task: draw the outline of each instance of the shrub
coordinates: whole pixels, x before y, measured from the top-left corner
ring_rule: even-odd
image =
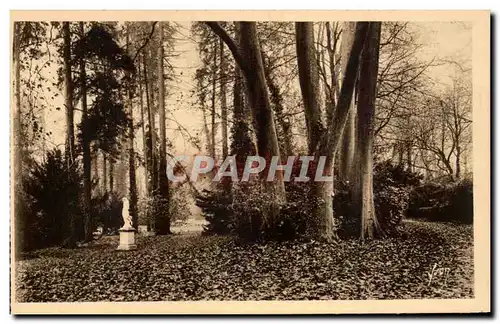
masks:
[[[149,215],[151,221],[153,226],[152,226],[156,233],[159,234],[169,234],[170,228],[163,222],[170,222],[169,207],[169,200],[161,195],[157,194],[147,199],[147,208],[146,215]],[[169,229],[166,233],[161,232],[161,233],[158,232],[158,229]]]
[[[70,216],[76,221],[75,228],[81,228],[82,218],[81,207],[79,201],[79,192],[81,188],[81,173],[75,168],[67,169],[66,163],[61,151],[56,149],[48,152],[43,162],[34,162],[29,174],[23,176],[23,192],[18,192],[20,207],[16,216],[22,225],[22,240],[24,249],[27,250],[65,244],[68,234],[72,232],[69,226]],[[78,239],[83,239],[83,231],[76,233]]]
[[[458,222],[468,224],[473,224],[473,184],[472,180],[466,179],[458,182],[442,183],[429,182],[417,188],[410,194],[410,203],[408,209],[408,217],[425,219],[433,221],[441,221]]]
[[[282,207],[280,214],[280,220],[277,231],[277,240],[289,240],[294,239],[305,234],[308,226],[308,220],[313,210],[313,206],[311,198],[311,183],[301,182],[295,182],[291,182],[285,183],[286,195],[286,202]],[[298,175],[292,173],[292,177]]]
[[[95,221],[103,227],[103,233],[109,235],[114,235],[118,233],[118,229],[123,226],[122,209],[122,201],[115,192],[106,193],[92,198],[92,214]]]
[[[374,200],[376,216],[382,230],[385,235],[394,235],[399,225],[403,219],[409,203],[409,189],[405,187],[397,187],[388,185],[377,190],[374,194]]]
[[[451,203],[451,211],[452,219],[458,222],[469,224],[473,224],[473,181],[470,179],[466,179],[459,182],[453,189],[453,193]]]
[[[406,169],[401,165],[393,165],[391,161],[387,160],[374,165],[374,186],[379,188],[383,187],[387,185],[391,185],[399,188],[404,187],[412,187],[419,186],[423,178],[421,174]]]
[[[240,183],[235,186],[233,204],[233,216],[236,232],[240,238],[247,240],[260,241],[267,241],[274,240],[283,241],[296,239],[306,234],[307,229],[310,224],[310,216],[313,211],[314,203],[314,198],[311,193],[312,182],[296,182],[292,180],[300,175],[301,162],[297,157],[294,162],[291,174],[291,181],[285,181],[286,201],[282,202],[273,197],[273,193],[266,192],[266,188],[260,180],[255,178],[247,183]],[[315,170],[313,161],[309,166],[308,170],[310,178],[314,178]]]
[[[403,218],[408,207],[410,193],[413,187],[418,185],[423,177],[420,174],[405,170],[402,166],[394,165],[389,161],[386,161],[375,164],[373,178],[373,187],[375,211],[377,219],[384,234],[389,235],[394,235]],[[338,181],[335,185],[335,195],[333,201],[335,215],[340,219],[342,225],[339,234],[342,236],[349,236],[358,235],[361,227],[361,220],[357,217],[353,217],[353,210],[355,210],[352,205],[349,184]]]
[[[192,202],[192,196],[190,192],[190,188],[183,186],[170,187],[170,200],[169,204],[170,212],[170,218],[171,222],[178,220],[186,220],[190,213],[190,206]]]
[[[394,165],[389,161],[385,161],[374,165],[374,200],[376,215],[383,232],[387,235],[392,235],[396,232],[399,225],[403,219],[408,208],[410,194],[414,187],[420,185],[423,177],[418,173],[405,169],[400,165]]]
[[[232,212],[231,208],[232,198],[229,194],[225,193],[219,188],[215,188],[211,190],[204,189],[200,194],[195,197],[197,206],[202,210],[202,214],[208,224],[204,226],[204,234],[215,234],[222,235],[231,233],[233,231],[234,227],[231,216]]]
[[[234,227],[234,233],[241,239],[245,241],[258,241],[264,239],[265,226],[270,227],[266,222],[267,207],[270,198],[263,190],[262,185],[258,179],[252,179],[248,182],[241,182],[233,186],[233,199],[231,209],[231,222]]]
[[[298,182],[285,182],[286,195],[286,203],[280,202],[273,198],[271,193],[266,192],[266,188],[258,177],[253,177],[247,182],[232,183],[232,189],[228,190],[228,185],[223,181],[216,187],[210,190],[204,190],[196,199],[196,205],[201,208],[204,216],[208,223],[205,227],[205,234],[235,234],[243,240],[248,241],[289,240],[305,233],[308,218],[311,212],[309,195],[310,183]],[[292,179],[299,175],[301,166],[297,158],[292,173]]]

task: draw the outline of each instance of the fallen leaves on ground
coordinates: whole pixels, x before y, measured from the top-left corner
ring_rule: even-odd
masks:
[[[363,243],[353,239],[329,244],[317,242],[273,242],[263,245],[253,244],[241,245],[230,237],[204,236],[191,234],[138,238],[138,249],[134,251],[116,251],[118,237],[103,238],[91,246],[74,250],[55,248],[41,250],[25,255],[25,259],[17,262],[16,287],[17,299],[22,302],[127,301],[220,300],[318,300],[438,298],[473,298],[473,258],[472,253],[473,237],[472,226],[408,221],[404,225],[404,235],[396,238],[387,238]]]

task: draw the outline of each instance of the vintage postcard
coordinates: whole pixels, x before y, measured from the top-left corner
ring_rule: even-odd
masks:
[[[411,313],[490,313],[490,12],[478,11],[12,11],[11,16],[11,313],[16,314],[372,314]]]

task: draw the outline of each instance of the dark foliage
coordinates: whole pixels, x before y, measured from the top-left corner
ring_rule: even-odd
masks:
[[[204,189],[196,198],[196,204],[202,211],[202,213],[208,223],[204,228],[204,234],[214,234],[223,235],[231,233],[233,231],[234,227],[232,216],[232,196],[224,195],[221,190],[210,190]]]
[[[434,221],[449,221],[469,224],[473,224],[473,184],[472,180],[466,179],[459,182],[455,182],[442,184],[443,183],[430,182],[416,188],[411,192],[408,210],[408,217],[415,218],[422,218]]]
[[[127,54],[125,50],[118,45],[113,34],[113,30],[109,30],[109,27],[98,23],[92,25],[89,31],[83,37],[76,41],[72,52],[75,54],[75,62],[78,62],[81,57],[89,59],[90,58],[104,59],[108,61],[112,69],[120,69],[129,72],[134,72],[135,68],[131,58]]]
[[[312,211],[313,207],[310,182],[294,182],[294,178],[299,176],[302,163],[297,157],[294,162],[290,181],[285,182],[286,198],[286,203],[282,204],[276,210],[272,210],[269,202],[273,200],[271,193],[266,192],[265,188],[258,179],[251,178],[249,182],[241,182],[233,186],[231,194],[227,192],[223,182],[216,190],[204,190],[201,196],[197,198],[197,205],[202,209],[204,216],[208,223],[205,229],[206,234],[235,234],[244,241],[260,242],[276,240],[283,241],[295,239],[305,234],[308,225],[307,221]],[[309,176],[314,177],[315,170],[314,163],[310,161]],[[240,176],[245,165],[238,165],[238,172]],[[268,215],[274,215],[274,223]]]
[[[81,188],[81,173],[73,166],[68,170],[64,157],[60,150],[54,150],[48,152],[43,162],[39,163],[34,162],[30,173],[24,180],[24,192],[21,196],[23,204],[18,216],[21,220],[23,230],[21,240],[23,249],[27,250],[64,244],[73,229],[70,228],[69,220],[70,216],[75,217],[77,229],[83,226],[78,226],[81,221],[81,211],[79,201],[79,192]],[[76,232],[78,236],[84,234]]]
[[[422,177],[420,174],[412,172],[398,165],[394,165],[389,161],[385,161],[374,165],[373,185],[375,210],[377,219],[384,234],[389,235],[394,235],[407,210],[409,201],[409,194],[415,186],[420,184]],[[334,211],[341,220],[342,224],[340,232],[341,236],[358,236],[361,225],[360,220],[351,216],[351,205],[349,184],[340,182],[336,184],[334,200]]]
[[[102,195],[93,197],[92,202],[92,214],[94,218],[103,228],[103,234],[117,234],[120,227],[123,226],[122,211],[122,201],[114,192],[108,193],[107,192]],[[96,223],[94,220],[94,224]]]
[[[391,185],[395,187],[401,188],[406,187],[414,187],[419,185],[424,177],[420,174],[406,169],[401,165],[393,165],[391,161],[389,160],[374,164],[374,189],[379,189],[387,185]]]
[[[409,201],[409,194],[410,188],[391,186],[389,185],[378,190],[374,194],[374,200],[376,216],[383,233],[386,235],[394,235],[405,215]]]
[[[393,235],[397,229],[401,221],[404,217],[409,203],[409,195],[413,188],[421,183],[423,177],[419,174],[403,168],[401,165],[394,165],[389,161],[378,163],[374,165],[374,199],[376,215],[383,232],[387,235]]]
[[[217,234],[221,235],[234,233],[237,227],[234,211],[233,200],[233,193],[229,189],[231,185],[230,178],[222,178],[222,180],[215,189],[209,190],[205,189],[196,198],[196,205],[202,209],[202,213],[208,223],[205,227],[204,234]],[[250,130],[246,121],[243,116],[239,116],[240,120],[236,120],[232,125],[231,134],[230,155],[235,156],[238,178],[242,177],[247,157],[255,154],[255,148],[250,137]],[[247,233],[244,235],[257,236],[249,233],[253,233],[253,231],[247,232],[240,226],[241,233]],[[245,209],[245,205],[236,207]],[[245,190],[244,186],[238,190]],[[238,224],[242,225],[241,219]],[[238,189],[233,188],[233,191]]]
[[[120,143],[119,138],[126,134],[129,118],[124,109],[123,104],[112,100],[108,95],[97,96],[93,103],[86,120],[78,125],[79,130],[78,137],[81,146],[83,138],[83,133],[86,129],[88,138],[91,143],[95,143],[94,147],[99,149],[113,156],[117,156],[120,152]]]
[[[150,211],[155,223],[154,226],[156,235],[164,235],[171,234],[170,227],[170,215],[169,208],[170,210],[169,202],[169,198],[165,198],[160,194],[156,194],[150,201]]]

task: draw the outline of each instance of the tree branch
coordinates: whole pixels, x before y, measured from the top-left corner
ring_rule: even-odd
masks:
[[[242,71],[247,75],[249,70],[248,66],[244,60],[235,42],[221,26],[218,22],[205,21],[204,23],[218,36],[221,38],[228,47],[232,54],[236,62]]]
[[[145,41],[142,45],[137,51],[135,55],[134,56],[133,61],[134,63],[140,53],[140,51],[142,51],[144,47],[148,44],[152,37],[154,33],[156,24],[159,23],[156,21],[154,22],[153,23],[152,28],[150,33],[148,37],[147,37]]]

